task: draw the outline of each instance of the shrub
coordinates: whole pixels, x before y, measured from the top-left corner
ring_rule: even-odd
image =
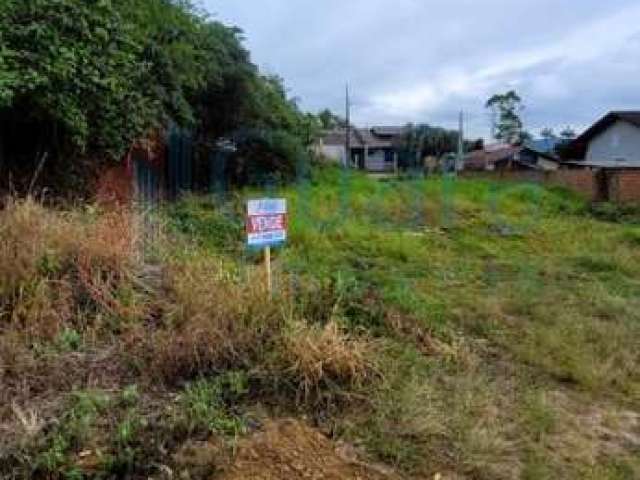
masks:
[[[591,209],[591,214],[596,218],[600,220],[616,223],[631,223],[636,224],[640,223],[640,208],[636,205],[622,205],[606,202],[594,204]]]

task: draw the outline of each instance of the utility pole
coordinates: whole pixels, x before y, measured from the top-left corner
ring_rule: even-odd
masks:
[[[455,173],[457,174],[458,172],[463,170],[464,166],[464,112],[460,110],[459,119],[458,147],[457,157],[455,167]]]
[[[351,154],[350,150],[351,146],[351,136],[350,113],[350,104],[349,85],[347,82],[346,87],[346,125],[345,132],[346,130],[345,141],[345,166],[350,169],[351,163]]]

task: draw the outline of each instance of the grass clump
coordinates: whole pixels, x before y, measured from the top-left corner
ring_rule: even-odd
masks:
[[[249,379],[245,372],[228,372],[212,379],[202,379],[187,385],[180,399],[180,407],[184,414],[183,420],[189,432],[200,432],[211,433],[236,437],[246,430],[242,416],[233,412],[233,406],[245,399],[249,391]]]
[[[364,339],[358,339],[346,333],[333,321],[323,327],[306,325],[301,323],[290,325],[289,330],[285,333],[282,357],[285,375],[291,376],[305,398],[322,396],[322,392],[329,392],[337,388],[348,390],[356,390],[361,387],[375,376],[375,369],[371,361],[372,355],[372,345]]]
[[[35,471],[48,474],[59,474],[63,472],[62,476],[79,478],[80,473],[73,461],[73,455],[79,453],[88,441],[93,439],[92,434],[97,418],[109,405],[109,398],[98,392],[76,392],[71,395],[67,409],[63,415],[57,428],[47,437],[45,450],[35,459]]]

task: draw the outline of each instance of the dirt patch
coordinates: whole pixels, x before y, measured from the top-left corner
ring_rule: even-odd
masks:
[[[281,480],[400,480],[397,475],[383,467],[363,463],[357,459],[357,454],[352,448],[335,444],[320,433],[300,422],[291,420],[268,422],[262,432],[240,442],[233,465],[222,475],[213,477],[217,480]]]

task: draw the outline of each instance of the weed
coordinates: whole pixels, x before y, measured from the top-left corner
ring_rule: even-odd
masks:
[[[71,454],[80,450],[91,437],[92,428],[98,416],[109,405],[109,398],[99,392],[74,392],[70,398],[68,408],[62,417],[58,425],[46,440],[46,447],[35,461],[35,469],[44,473],[54,474],[64,470],[73,475],[76,469],[72,461]]]
[[[188,385],[180,399],[181,407],[184,411],[185,420],[188,430],[192,432],[203,431],[209,433],[217,433],[234,437],[246,430],[241,417],[231,413],[229,406],[241,400],[248,392],[248,378],[241,372],[231,372],[209,380],[203,379]]]
[[[55,340],[55,343],[58,349],[63,352],[68,352],[75,351],[79,349],[82,343],[82,338],[80,334],[77,330],[67,328],[62,331]]]
[[[542,441],[546,435],[552,434],[557,424],[555,411],[551,406],[545,396],[544,392],[532,392],[525,397],[522,410],[524,421],[536,441]]]

